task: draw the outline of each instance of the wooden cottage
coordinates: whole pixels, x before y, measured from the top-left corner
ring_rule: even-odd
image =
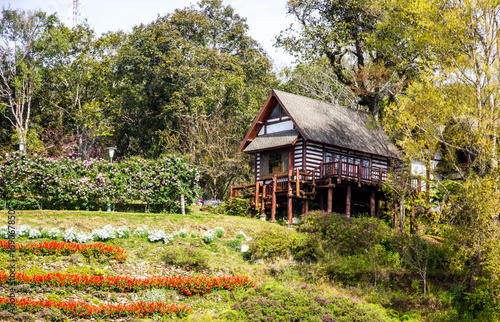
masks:
[[[391,162],[396,158],[395,149],[379,126],[373,124],[369,114],[361,111],[277,90],[273,89],[237,151],[255,155],[255,184],[231,188],[230,197],[240,196],[251,197],[254,205],[264,218],[266,209],[271,209],[271,220],[275,221],[277,208],[285,209],[289,224],[291,224],[294,211],[299,206],[302,213],[307,212],[311,200],[322,209],[344,213],[350,216],[353,211],[369,213],[375,217],[377,200],[381,193],[381,185],[386,179]]]

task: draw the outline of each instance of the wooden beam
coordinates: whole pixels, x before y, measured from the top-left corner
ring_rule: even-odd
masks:
[[[299,170],[297,167],[296,172],[296,195],[297,197],[300,196],[300,183],[299,174]]]
[[[262,192],[261,205],[261,217],[265,217],[265,199],[266,191],[266,187],[264,184]]]
[[[255,185],[255,210],[258,211],[259,205],[259,193],[260,183],[256,182]]]
[[[349,183],[351,182],[347,183],[346,198],[346,215],[349,219],[350,218],[351,212],[352,191],[351,183]]]
[[[327,193],[327,212],[332,212],[333,206],[333,188],[328,188]]]
[[[375,189],[373,188],[371,188],[370,199],[370,214],[373,219],[375,217],[376,207],[376,198]]]
[[[277,181],[277,177],[275,174],[273,177],[272,200],[271,211],[271,222],[276,222],[275,218],[276,212],[276,197]]]
[[[303,202],[303,206],[304,210],[303,209],[303,214],[307,213],[309,211],[308,207],[309,209],[309,200],[306,199],[301,202]]]
[[[288,221],[288,225],[292,226],[293,209],[293,199],[290,197],[288,197],[287,212]]]

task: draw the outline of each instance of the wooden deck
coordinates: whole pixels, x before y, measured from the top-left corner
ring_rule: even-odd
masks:
[[[301,169],[292,169],[284,174],[277,174],[273,176],[269,183],[265,184],[261,182],[243,186],[232,186],[230,189],[230,198],[239,197],[248,198],[252,198],[252,205],[257,211],[261,210],[261,216],[265,216],[265,209],[271,209],[271,220],[275,221],[275,216],[277,204],[277,198],[288,198],[288,213],[289,221],[291,224],[292,208],[292,199],[298,199],[302,200],[302,213],[308,212],[308,201],[314,200],[319,189],[327,189],[327,211],[332,211],[332,200],[333,188],[341,184],[345,185],[347,189],[346,214],[350,216],[350,203],[351,185],[353,184],[371,191],[370,200],[370,208],[373,217],[375,209],[375,189],[379,189],[382,184],[388,180],[388,170],[386,169],[374,166],[363,166],[363,162],[351,163],[339,160],[327,163],[322,163],[315,169],[308,171],[304,171]],[[412,187],[416,190],[421,191],[422,185],[421,178],[416,176],[412,178]]]

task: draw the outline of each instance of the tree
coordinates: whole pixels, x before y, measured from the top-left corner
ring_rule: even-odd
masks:
[[[428,44],[427,51],[422,63],[429,67],[428,72],[418,81],[410,85],[405,96],[400,96],[397,103],[388,107],[386,120],[394,120],[385,124],[398,145],[403,148],[408,159],[428,163],[437,151],[443,156],[433,171],[434,175],[443,177],[446,181],[436,183],[435,189],[441,195],[445,195],[443,211],[437,215],[438,223],[446,227],[446,236],[461,248],[456,253],[456,268],[469,272],[468,292],[473,292],[478,285],[478,277],[484,277],[498,290],[500,286],[497,275],[500,271],[497,264],[500,259],[495,251],[500,235],[497,228],[500,209],[500,196],[498,192],[498,127],[499,113],[498,95],[500,88],[500,28],[500,2],[487,0],[469,1],[455,1],[441,0],[430,3],[420,0],[400,3],[393,17],[407,23],[408,35]]]
[[[350,89],[340,82],[329,62],[324,56],[309,62],[301,63],[295,66],[285,68],[281,73],[284,77],[286,81],[281,86],[283,90],[292,93],[305,96],[343,106],[349,106],[354,108],[358,108],[358,102],[357,98]]]
[[[47,49],[40,45],[54,27],[58,24],[56,17],[39,11],[30,12],[2,9],[0,24],[0,112],[11,124],[15,128],[17,139],[25,143],[29,130],[34,98],[41,83],[40,70],[43,66]]]
[[[241,140],[248,126],[272,87],[276,82],[269,59],[257,42],[247,35],[248,25],[230,6],[224,6],[221,1],[201,1],[197,9],[189,7],[159,18],[150,24],[137,26],[119,51],[118,72],[120,79],[121,108],[119,122],[121,126],[117,131],[120,150],[132,154],[151,156],[177,151],[187,154],[204,170],[202,182],[221,182],[208,185],[205,192],[210,196],[221,196],[225,185],[240,175],[232,171],[223,185],[217,170],[233,168],[233,154],[238,146],[233,142]],[[207,151],[222,151],[216,159],[208,157]],[[220,131],[220,125],[229,132]],[[216,137],[209,137],[204,133],[210,133]],[[219,156],[229,157],[222,160]],[[222,189],[216,192],[212,189]]]
[[[116,80],[113,75],[114,61],[114,56],[121,39],[120,34],[109,33],[100,37],[96,37],[93,30],[86,24],[80,24],[72,29],[62,26],[52,32],[52,42],[57,44],[58,51],[53,53],[47,73],[46,86],[51,95],[46,98],[46,103],[56,107],[63,115],[63,125],[73,131],[78,151],[82,159],[87,159],[90,151],[101,138],[112,134],[110,117],[113,100],[113,88],[116,84]]]
[[[407,62],[409,57],[413,60],[418,56],[418,52],[407,56],[404,48],[399,47],[397,51],[386,50],[387,42],[382,47],[378,37],[386,35],[379,30],[379,25],[385,18],[387,11],[391,9],[391,2],[383,3],[373,0],[322,0],[318,1],[296,0],[288,2],[288,12],[296,17],[299,23],[297,28],[291,27],[281,33],[277,38],[277,46],[283,47],[287,51],[306,61],[314,58],[323,57],[327,58],[339,82],[348,87],[358,98],[358,104],[365,106],[377,120],[384,101],[399,93],[413,72],[413,65]]]

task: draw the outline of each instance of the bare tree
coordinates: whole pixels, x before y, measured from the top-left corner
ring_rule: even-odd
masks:
[[[3,9],[1,13],[0,28],[0,111],[10,122],[14,126],[19,140],[25,142],[29,127],[35,93],[41,81],[39,70],[45,50],[44,46],[38,46],[52,24],[56,21],[55,16],[48,16],[44,13],[36,11],[19,12],[19,11]]]

